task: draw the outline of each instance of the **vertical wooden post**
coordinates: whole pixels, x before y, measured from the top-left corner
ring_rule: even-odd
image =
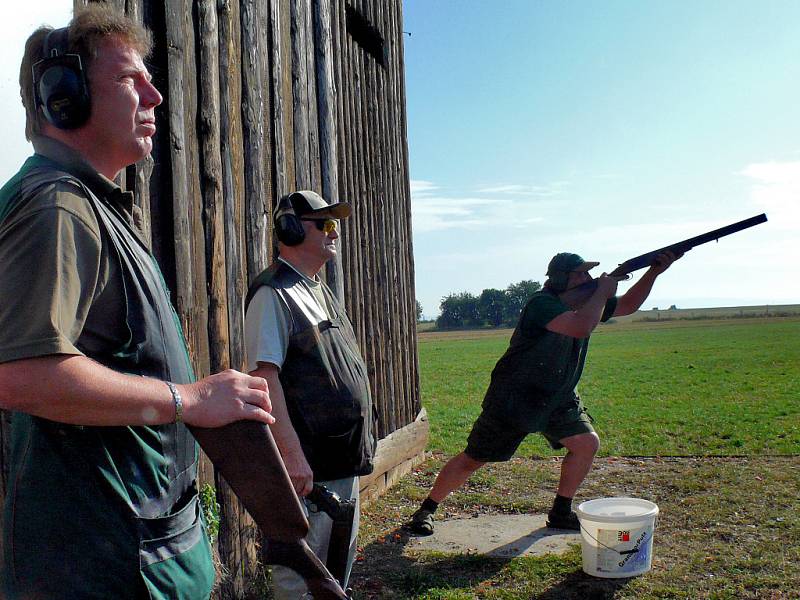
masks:
[[[220,104],[220,153],[222,160],[222,189],[224,217],[230,351],[231,367],[238,369],[245,369],[243,322],[243,299],[246,292],[245,269],[243,254],[242,230],[243,222],[243,177],[244,163],[242,143],[241,104],[241,46],[239,0],[226,0],[218,4]]]
[[[330,203],[342,200],[338,182],[337,131],[335,113],[337,102],[336,83],[333,72],[333,57],[331,0],[314,0],[314,41],[316,64],[317,94],[321,181],[322,194]],[[345,305],[343,264],[341,255],[337,255],[327,266],[326,271],[327,282],[339,300]],[[343,239],[339,242],[340,254],[344,243]]]
[[[258,0],[242,0],[240,5],[242,37],[242,112],[244,139],[244,167],[246,219],[245,224],[246,232],[247,280],[251,281],[267,265],[269,252],[267,246],[268,208],[264,174],[265,154],[263,128],[264,110],[262,71],[263,51],[263,34],[259,31],[258,8]]]
[[[167,61],[169,72],[168,106],[170,147],[172,171],[172,190],[176,278],[175,294],[178,313],[181,318],[195,368],[200,376],[208,373],[209,355],[207,330],[205,254],[201,216],[196,129],[193,116],[196,103],[194,40],[194,27],[189,23],[192,13],[190,0],[172,0],[166,4]]]

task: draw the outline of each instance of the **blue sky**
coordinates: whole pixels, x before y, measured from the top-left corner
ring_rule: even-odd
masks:
[[[417,295],[429,317],[438,313],[439,300],[450,292],[503,288],[522,279],[543,280],[548,260],[556,251],[574,251],[610,270],[626,258],[764,212],[769,223],[691,252],[660,279],[646,306],[681,307],[800,302],[800,279],[795,261],[800,251],[800,124],[797,107],[800,96],[800,2],[680,1],[455,1],[405,0],[405,51]]]
[[[405,0],[405,55],[417,296],[427,316],[436,316],[440,300],[449,293],[505,287],[523,279],[543,280],[548,260],[556,251],[574,251],[610,270],[626,258],[766,211],[769,223],[694,250],[662,277],[645,307],[800,303],[800,280],[796,263],[800,250],[800,123],[796,106],[800,97],[800,1],[731,1]],[[0,134],[5,144],[0,179],[6,180],[30,151],[23,134],[23,115],[18,99],[17,75],[24,39],[39,23],[62,25],[70,17],[72,0],[41,0],[5,7],[0,32],[5,58],[0,68]]]

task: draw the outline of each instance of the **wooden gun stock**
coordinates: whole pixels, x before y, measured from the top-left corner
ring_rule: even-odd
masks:
[[[188,427],[193,435],[257,524],[264,539],[263,559],[268,564],[279,564],[291,568],[304,578],[314,598],[322,600],[347,600],[347,595],[325,566],[312,552],[305,541],[309,525],[300,501],[293,488],[270,430],[266,425],[253,421],[241,421],[217,428]]]
[[[651,251],[625,261],[607,275],[621,279],[625,279],[634,271],[653,265],[658,255],[666,251],[671,251],[677,255],[685,253],[695,247],[721,238],[768,221],[766,215],[763,213],[758,215],[668,246]],[[559,297],[566,305],[575,310],[583,306],[594,293],[597,288],[597,282],[593,280],[560,293]]]

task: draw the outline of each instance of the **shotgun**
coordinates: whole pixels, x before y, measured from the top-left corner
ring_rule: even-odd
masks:
[[[620,279],[627,279],[631,272],[654,265],[659,254],[670,251],[677,255],[683,254],[695,247],[721,238],[768,221],[766,215],[761,214],[699,235],[665,247],[648,252],[625,261],[607,275]],[[594,293],[597,288],[597,282],[593,280],[562,292],[559,297],[565,304],[575,310],[581,307]]]
[[[350,551],[350,543],[355,515],[356,505],[356,500],[344,500],[336,493],[319,484],[314,484],[312,492],[308,494],[307,499],[314,503],[318,509],[326,513],[333,520],[328,550],[326,566],[331,573],[343,587]]]
[[[278,564],[293,569],[302,577],[315,600],[347,600],[348,596],[326,567],[311,550],[305,540],[309,525],[299,499],[294,490],[269,427],[262,423],[244,420],[217,428],[188,427],[211,461],[220,472],[258,526],[263,536],[262,559],[267,564]]]

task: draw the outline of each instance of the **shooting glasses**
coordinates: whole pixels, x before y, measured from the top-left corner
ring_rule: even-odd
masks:
[[[324,232],[325,234],[329,234],[333,231],[338,230],[338,221],[334,219],[321,219],[305,218],[301,218],[302,221],[306,221],[313,222],[318,230]]]

